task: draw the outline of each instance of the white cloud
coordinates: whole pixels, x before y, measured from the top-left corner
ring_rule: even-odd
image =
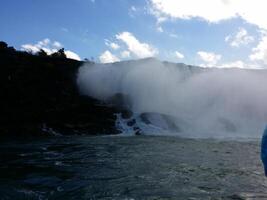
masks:
[[[110,43],[110,45],[109,45],[112,49],[116,50],[120,48],[120,46],[118,44],[114,43]]]
[[[229,36],[225,37],[225,41],[228,42],[229,42],[230,46],[235,47],[240,47],[242,45],[246,45],[254,41],[254,37],[249,35],[246,29],[242,28],[239,28],[238,32],[237,33],[233,35],[227,35]]]
[[[205,64],[201,64],[201,66],[208,67],[214,67],[218,62],[221,58],[222,56],[218,54],[216,54],[212,52],[199,51],[198,53],[197,51],[197,55],[201,58],[200,59],[205,62]]]
[[[134,6],[131,6],[128,11],[128,13],[131,18],[135,18],[137,15],[141,13],[142,9]]]
[[[58,48],[62,48],[62,44],[60,42],[56,41],[53,43],[54,48],[55,47]]]
[[[111,63],[120,61],[120,59],[114,55],[109,51],[108,50],[106,51],[99,56],[99,59],[101,63]]]
[[[157,29],[157,31],[162,33],[163,32],[163,28],[160,26],[158,26]]]
[[[256,64],[246,63],[242,62],[244,61],[238,60],[237,61],[229,62],[220,64],[212,65],[202,64],[199,66],[204,67],[208,67],[225,68],[232,68],[249,69],[262,69],[262,67]]]
[[[245,65],[246,64],[242,61],[238,60],[238,61],[231,62],[229,63],[225,63],[221,65],[219,65],[216,67],[223,68],[246,68]]]
[[[183,57],[185,56],[181,53],[177,51],[173,52],[175,53],[176,58],[181,59],[185,58]]]
[[[59,45],[61,45],[60,43],[56,41],[53,43],[51,43],[50,39],[46,38],[47,39],[44,39],[40,41],[39,41],[35,44],[25,44],[21,46],[22,48],[22,50],[27,51],[32,53],[36,53],[40,51],[40,49],[43,49],[47,54],[51,54],[55,52],[59,49]]]
[[[169,36],[173,38],[178,38],[178,35],[173,33],[170,33]]]
[[[120,47],[117,43],[113,42],[108,41],[110,40],[105,39],[105,45],[114,50],[116,50],[120,48]]]
[[[267,33],[263,34],[261,39],[256,47],[252,49],[252,54],[249,56],[250,60],[255,61],[259,61],[265,64],[266,66],[267,64],[267,34],[265,34]]]
[[[117,33],[116,38],[119,40],[123,42],[127,45],[128,51],[129,51],[138,58],[152,57],[159,53],[158,52],[158,50],[146,43],[141,43],[132,33],[128,32],[123,32],[118,34]]]
[[[119,45],[115,43],[111,43],[110,46],[112,49],[116,50],[120,48],[120,46]]]
[[[40,49],[35,45],[29,44],[25,44],[21,46],[23,51],[31,52],[32,53],[37,53]]]
[[[39,49],[43,49],[48,55],[52,55],[50,54],[54,53],[58,51],[58,49],[52,48],[51,49],[47,47],[43,47]]]
[[[200,0],[202,1],[196,0],[149,0],[151,8],[151,13],[157,17],[158,22],[162,22],[169,18],[184,19],[188,19],[197,18],[205,20],[212,23],[218,23],[218,22],[236,17],[240,17],[249,23],[254,24],[261,28],[267,29],[267,11],[266,13],[267,2],[264,0]]]
[[[46,46],[50,44],[51,40],[50,42],[50,39],[47,38],[43,40],[38,42],[38,44],[42,46]]]
[[[131,10],[135,12],[136,11],[137,11],[136,7],[135,6],[131,6]]]
[[[21,46],[21,49],[24,51],[30,52],[34,54],[35,54],[41,50],[42,49],[49,55],[56,52],[61,48],[62,48],[62,44],[61,43],[57,41],[51,42],[51,40],[47,38],[46,39],[39,41],[35,44],[25,44]],[[69,50],[66,50],[65,53],[66,57],[69,58],[77,60],[81,60],[79,56],[75,53]]]
[[[130,56],[130,52],[126,50],[121,52],[121,57],[124,58],[129,58]]]
[[[256,64],[250,63],[244,63],[243,61],[239,60],[231,62],[220,64],[222,65],[218,65],[215,67],[220,68],[234,68],[249,69],[262,69],[262,66]]]
[[[65,53],[66,57],[72,59],[80,61],[81,59],[78,54],[75,53],[69,50],[65,51]]]

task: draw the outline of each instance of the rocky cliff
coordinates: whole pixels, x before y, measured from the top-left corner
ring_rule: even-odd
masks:
[[[11,47],[2,46],[0,49],[0,66],[1,70],[0,77],[0,116],[0,136],[36,136],[54,134],[111,134],[118,133],[115,127],[116,116],[114,114],[118,110],[92,98],[80,95],[76,82],[76,73],[82,62],[61,57],[54,57],[43,55],[33,55],[29,53],[17,51]]]

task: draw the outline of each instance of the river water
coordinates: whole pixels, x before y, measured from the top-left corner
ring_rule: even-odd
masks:
[[[259,153],[259,141],[228,141],[208,139],[184,139],[177,137],[145,136],[134,136],[130,137],[120,136],[98,136],[94,137],[82,136],[62,136],[28,141],[6,141],[0,143],[0,199],[105,199],[119,199],[123,200],[144,199],[179,199],[183,200],[206,199],[267,199],[267,180],[264,175]]]

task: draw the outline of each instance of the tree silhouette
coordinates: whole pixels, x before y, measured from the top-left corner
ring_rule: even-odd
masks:
[[[15,52],[17,50],[12,46],[10,46],[7,48],[9,52]]]
[[[46,57],[47,55],[47,53],[42,49],[41,48],[37,54],[39,56]]]
[[[8,47],[7,43],[6,43],[2,41],[0,41],[0,49],[7,49]]]
[[[51,53],[51,57],[64,58],[66,58],[66,54],[65,53],[64,48],[59,49],[57,52],[56,52],[52,54]]]

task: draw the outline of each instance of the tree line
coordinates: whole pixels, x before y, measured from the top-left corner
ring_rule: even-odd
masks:
[[[65,49],[63,48],[62,48],[57,51],[49,55],[48,56],[47,52],[42,49],[41,49],[35,54],[42,57],[49,57],[47,56],[51,57],[62,58],[67,58],[65,53]],[[0,51],[10,52],[14,52],[17,50],[14,47],[10,46],[5,42],[4,41],[0,41]],[[26,53],[30,53],[28,52],[23,52]]]

